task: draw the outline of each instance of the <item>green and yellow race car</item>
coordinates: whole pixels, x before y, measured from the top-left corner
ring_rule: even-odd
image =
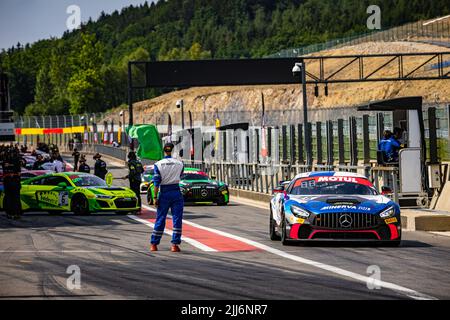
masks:
[[[139,210],[136,194],[131,189],[123,187],[114,187],[104,181],[96,176],[90,174],[65,172],[66,173],[53,173],[29,179],[22,182],[21,193],[20,191],[22,211],[47,211],[52,213],[65,212],[72,212],[78,215],[87,215],[94,212],[115,212],[125,214],[135,212]],[[4,198],[3,192],[0,196],[0,207],[3,208]]]

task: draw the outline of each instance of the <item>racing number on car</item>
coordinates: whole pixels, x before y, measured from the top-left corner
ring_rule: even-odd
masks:
[[[45,191],[36,193],[38,200],[43,207],[50,207],[48,206],[58,207],[67,206],[68,204],[69,196],[67,191],[60,192],[50,191]]]
[[[69,196],[68,192],[64,191],[65,192],[60,192],[59,195],[59,206],[67,206],[69,201],[67,200],[69,200]]]

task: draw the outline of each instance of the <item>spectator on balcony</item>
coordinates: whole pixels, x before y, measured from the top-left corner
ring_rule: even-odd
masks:
[[[383,158],[383,162],[392,162],[392,145],[391,141],[392,133],[390,130],[385,130],[383,133],[383,137],[379,143],[378,146],[378,150],[382,152]]]
[[[397,127],[393,129],[395,130],[394,131],[390,138],[391,143],[392,155],[391,154],[392,161],[397,162],[399,161],[399,152],[404,146],[401,141],[402,141],[404,129]]]

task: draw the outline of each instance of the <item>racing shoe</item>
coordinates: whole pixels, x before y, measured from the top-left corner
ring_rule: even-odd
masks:
[[[151,244],[150,250],[153,251],[158,251],[157,245],[155,244]]]
[[[171,248],[171,252],[179,252],[181,251],[178,245],[174,244],[173,244]]]

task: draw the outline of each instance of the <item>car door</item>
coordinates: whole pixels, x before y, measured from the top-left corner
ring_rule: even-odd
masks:
[[[38,202],[39,208],[43,210],[51,210],[64,211],[69,210],[69,189],[70,183],[65,177],[61,176],[50,176],[43,179],[38,191],[36,191],[36,198]],[[68,187],[63,188],[58,185],[61,183],[65,183]]]

